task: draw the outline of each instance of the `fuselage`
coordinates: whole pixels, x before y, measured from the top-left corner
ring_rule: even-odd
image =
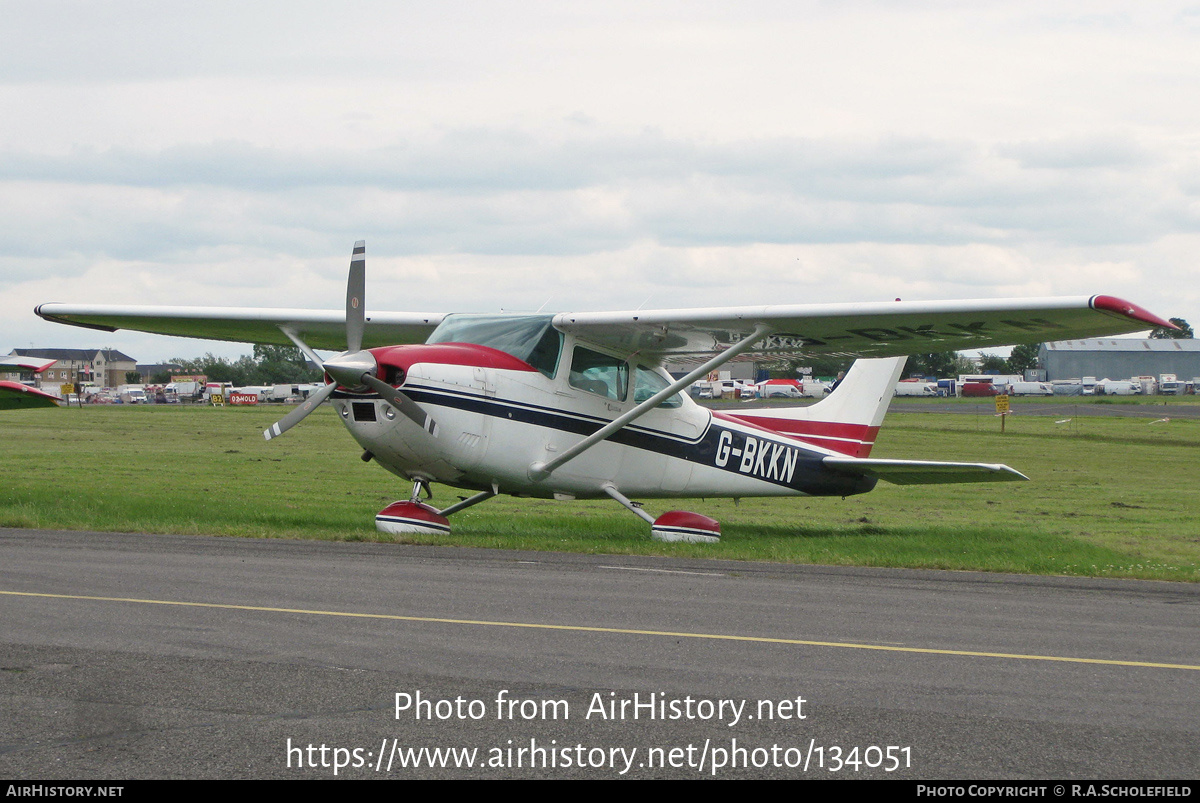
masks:
[[[811,495],[848,495],[871,490],[875,480],[828,471],[819,462],[833,452],[703,408],[683,394],[676,395],[540,480],[531,479],[529,466],[552,458],[671,383],[671,378],[659,367],[603,353],[569,335],[555,332],[542,338],[543,350],[528,362],[498,349],[476,343],[446,342],[372,349],[382,377],[426,410],[438,422],[434,434],[421,428],[376,394],[336,392],[332,402],[353,437],[382,466],[404,478],[471,489],[540,497],[583,498],[604,497],[606,484],[633,498]]]

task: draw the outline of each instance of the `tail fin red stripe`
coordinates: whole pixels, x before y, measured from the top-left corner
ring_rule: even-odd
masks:
[[[742,414],[726,414],[733,419],[842,453],[857,457],[868,457],[880,427],[861,424],[779,418]]]

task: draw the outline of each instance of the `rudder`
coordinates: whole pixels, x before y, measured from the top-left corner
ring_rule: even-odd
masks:
[[[833,392],[823,400],[805,407],[770,408],[728,414],[738,420],[774,431],[812,445],[850,456],[864,458],[869,455],[907,357],[857,359]]]

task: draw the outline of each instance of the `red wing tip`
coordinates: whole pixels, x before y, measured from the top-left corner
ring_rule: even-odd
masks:
[[[1147,310],[1133,303],[1109,295],[1096,295],[1091,300],[1091,307],[1098,310],[1115,313],[1157,327],[1163,327],[1171,329],[1179,329],[1176,325],[1155,315]]]

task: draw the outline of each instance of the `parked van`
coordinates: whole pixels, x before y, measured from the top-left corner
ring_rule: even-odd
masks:
[[[938,395],[937,390],[937,384],[921,381],[909,380],[905,380],[897,383],[894,390],[894,396],[899,397],[935,397]]]
[[[990,382],[965,382],[960,387],[962,397],[990,397],[999,395],[998,389]]]
[[[119,397],[122,403],[127,404],[143,404],[147,403],[147,398],[144,387],[128,385],[122,386],[119,393]]]
[[[803,394],[803,388],[799,380],[789,379],[771,379],[757,384],[758,396],[768,398],[800,398]]]
[[[1013,382],[1007,388],[1008,394],[1016,396],[1054,396],[1053,388],[1047,383],[1039,382]]]
[[[1141,383],[1135,380],[1111,380],[1106,378],[1097,383],[1095,387],[1095,395],[1136,395],[1142,392]]]

